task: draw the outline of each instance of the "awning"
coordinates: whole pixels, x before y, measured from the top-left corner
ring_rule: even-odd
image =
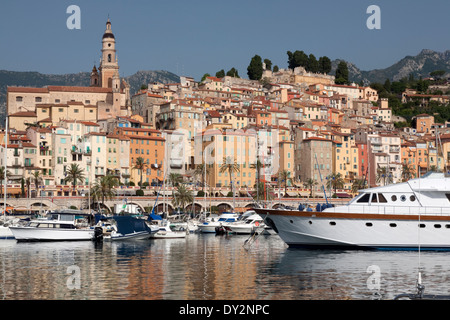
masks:
[[[352,196],[347,193],[336,193],[336,196],[339,198],[351,198]]]

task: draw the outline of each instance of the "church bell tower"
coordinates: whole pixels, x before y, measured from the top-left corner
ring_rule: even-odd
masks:
[[[102,40],[102,55],[101,62],[99,67],[100,75],[100,83],[101,87],[106,88],[113,88],[113,79],[116,73],[117,75],[119,68],[116,55],[115,42],[115,37],[111,29],[111,23],[108,17],[106,25],[106,29],[103,35]]]

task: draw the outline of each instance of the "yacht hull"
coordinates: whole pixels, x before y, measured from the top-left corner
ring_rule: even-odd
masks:
[[[12,233],[17,241],[84,241],[93,240],[94,236],[94,229],[68,229],[46,228],[22,227],[10,227]]]
[[[270,209],[254,209],[257,213],[265,217],[267,224],[273,227],[283,241],[291,247],[302,247],[372,249],[450,249],[450,217],[441,215],[434,216],[430,215],[420,217],[416,215],[391,215],[369,214],[294,211]]]
[[[1,226],[0,227],[0,239],[14,239],[14,236],[12,232],[9,227]]]

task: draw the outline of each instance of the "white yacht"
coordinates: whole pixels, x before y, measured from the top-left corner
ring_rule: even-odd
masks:
[[[450,178],[441,173],[430,173],[420,178],[410,180],[406,182],[362,190],[359,194],[347,204],[329,208],[319,211],[309,211],[266,209],[253,209],[264,218],[267,224],[273,227],[285,243],[292,247],[323,247],[397,249],[450,249]]]
[[[9,227],[14,236],[17,241],[69,241],[94,240],[95,232],[95,228],[91,227],[87,224],[80,224],[77,218],[80,213],[65,211],[48,213],[48,217],[31,220],[26,226],[13,226]]]
[[[239,234],[245,234],[262,233],[266,226],[264,223],[263,218],[259,215],[253,210],[249,210],[242,215],[242,218],[235,222],[225,223],[224,222],[223,227],[229,232]]]
[[[217,218],[210,218],[201,224],[198,225],[198,230],[203,233],[216,233],[216,227],[220,227],[225,223],[238,221],[239,217],[239,215],[235,213],[223,213]]]

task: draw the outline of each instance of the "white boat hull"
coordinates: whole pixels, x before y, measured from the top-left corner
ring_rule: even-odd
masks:
[[[261,233],[263,230],[264,232],[264,227],[259,227],[251,225],[245,224],[238,224],[232,225],[234,224],[228,224],[230,225],[225,225],[225,226],[230,232],[238,234],[246,234]]]
[[[93,240],[94,236],[94,229],[69,229],[47,228],[21,227],[9,227],[14,237],[18,241],[82,241]]]
[[[105,237],[104,240],[118,241],[122,240],[138,240],[147,239],[150,237],[150,233],[146,231],[141,231],[143,232],[136,232],[129,234],[125,234],[125,235],[118,233],[113,233],[109,236]]]
[[[157,231],[159,232],[154,233],[149,237],[152,239],[171,239],[182,238],[186,238],[186,232],[178,232],[172,231],[174,232],[161,231]]]
[[[198,226],[198,230],[203,233],[215,233],[216,231],[216,227],[222,226],[221,225],[221,223],[206,223]]]
[[[9,227],[1,226],[0,227],[0,239],[14,239],[14,236],[12,232]]]
[[[396,216],[384,217],[380,215],[346,214],[331,214],[315,212],[284,211],[265,209],[257,209],[259,214],[267,214],[266,220],[274,229],[285,243],[291,247],[332,247],[370,249],[415,249],[419,248],[426,249],[450,249],[450,217],[436,216],[423,217],[419,222],[419,217],[409,216]]]

